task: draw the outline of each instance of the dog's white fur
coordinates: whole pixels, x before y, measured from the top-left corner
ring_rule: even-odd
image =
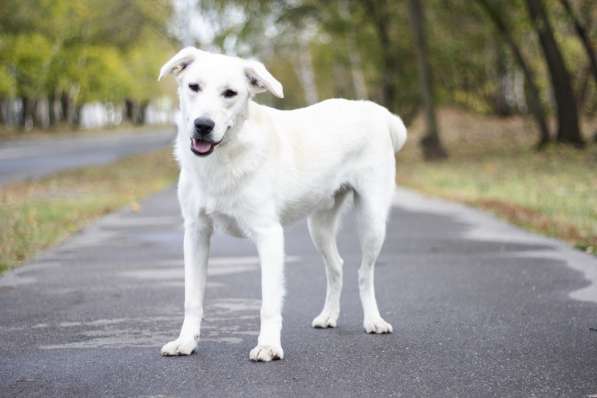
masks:
[[[185,317],[179,337],[163,346],[161,355],[189,355],[195,350],[199,339],[205,289],[210,238],[215,227],[233,235],[249,238],[256,244],[261,264],[262,299],[260,332],[257,345],[250,353],[250,360],[265,361],[284,358],[281,344],[282,308],[284,293],[284,243],[283,226],[307,216],[310,235],[325,264],[328,288],[323,309],[311,324],[317,328],[335,327],[339,316],[343,261],[336,247],[336,234],[341,210],[352,195],[357,216],[362,253],[359,275],[360,296],[364,313],[363,327],[367,333],[392,333],[392,326],[380,316],[374,292],[374,265],[385,238],[385,225],[395,187],[395,154],[406,141],[406,129],[400,118],[373,102],[331,99],[302,109],[283,111],[260,105],[251,100],[256,93],[267,90],[279,97],[283,97],[282,85],[258,62],[203,51],[190,47],[182,50],[163,66],[160,75],[175,74],[182,113],[174,152],[180,164],[178,195],[184,220]],[[214,120],[213,139],[221,142],[209,156],[199,157],[190,150],[193,122],[199,116]],[[227,88],[239,93],[231,99],[221,95]],[[188,84],[199,84],[200,92],[191,91]]]

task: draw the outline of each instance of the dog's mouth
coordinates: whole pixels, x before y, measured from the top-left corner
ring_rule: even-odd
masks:
[[[191,150],[195,155],[200,156],[206,156],[212,153],[214,149],[220,142],[212,142],[194,138],[191,138]]]

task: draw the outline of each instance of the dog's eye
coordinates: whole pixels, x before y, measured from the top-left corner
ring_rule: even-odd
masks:
[[[199,85],[199,84],[194,83],[190,83],[188,86],[193,92],[199,92],[201,89]]]
[[[235,91],[230,89],[226,89],[222,94],[223,96],[227,98],[231,98],[237,95],[238,93]]]

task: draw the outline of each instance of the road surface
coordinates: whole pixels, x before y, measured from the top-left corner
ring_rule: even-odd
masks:
[[[160,131],[145,133],[132,133],[97,135],[91,136],[14,140],[0,142],[0,184],[28,179],[34,179],[67,169],[91,165],[107,164],[128,155],[146,152],[168,146],[172,143],[174,136],[173,129],[166,128]]]
[[[286,359],[270,363],[253,363],[248,360],[249,350],[255,345],[259,310],[259,273],[254,249],[248,242],[217,235],[213,243],[204,327],[198,353],[190,357],[160,358],[160,345],[177,336],[183,314],[182,230],[174,191],[170,189],[145,201],[139,213],[125,211],[109,216],[0,280],[0,396],[228,397],[353,397],[418,396],[459,397],[554,396],[582,397],[597,393],[597,333],[589,329],[597,325],[597,260],[556,241],[528,234],[475,210],[398,190],[385,246],[377,268],[377,294],[384,317],[395,326],[393,335],[366,335],[363,331],[357,288],[358,247],[354,223],[349,216],[340,235],[340,250],[345,260],[345,287],[338,329],[316,330],[310,327],[311,320],[320,311],[324,296],[324,278],[322,262],[312,247],[304,223],[286,230],[288,295],[284,311],[283,343]]]

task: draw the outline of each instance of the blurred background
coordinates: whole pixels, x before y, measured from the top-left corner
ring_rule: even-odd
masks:
[[[258,101],[286,109],[307,105],[333,96],[375,100],[401,116],[409,128],[409,142],[398,158],[398,183],[418,190],[487,209],[513,222],[568,241],[585,251],[593,252],[597,241],[597,178],[594,171],[597,161],[597,63],[595,53],[597,10],[595,0],[284,0],[0,0],[0,140],[8,143],[28,137],[43,139],[87,135],[89,131],[108,135],[110,130],[145,133],[173,124],[177,106],[174,82],[156,83],[159,67],[181,47],[191,45],[217,52],[260,59],[285,86],[286,99],[280,100],[264,95]],[[81,222],[128,203],[138,206],[136,198],[174,182],[177,168],[162,151],[156,161],[149,157],[131,163],[129,172],[143,175],[111,175],[109,169],[85,170],[83,160],[69,178],[63,170],[58,190],[51,176],[0,186],[5,210],[46,194],[48,203],[73,194],[64,188],[72,178],[81,195],[93,191],[94,199],[119,192],[117,178],[124,187],[118,200],[111,198],[68,220],[54,213],[40,221],[40,211],[29,215],[30,207],[18,207],[18,220],[4,225],[0,251],[9,252],[21,234],[28,238],[51,222],[79,229]],[[28,247],[3,259],[5,268],[27,257]],[[3,155],[0,148],[0,171],[7,171],[19,156]],[[53,231],[35,247],[42,247],[64,235]],[[106,184],[84,188],[84,181],[91,181],[90,173]],[[35,195],[29,188],[36,183]]]
[[[176,105],[171,86],[156,84],[156,70],[180,47],[190,45],[213,51],[261,59],[286,86],[287,97],[274,105],[290,109],[330,97],[371,98],[401,115],[408,123],[430,105],[455,108],[472,113],[504,117],[523,114],[534,121],[537,141],[544,143],[553,139],[578,145],[594,137],[594,130],[582,128],[582,121],[593,117],[597,108],[594,36],[595,2],[590,0],[515,0],[506,2],[493,0],[349,0],[327,1],[101,0],[1,0],[0,12],[0,121],[4,129],[30,130],[62,127],[81,128],[122,124],[164,123],[170,121]],[[442,156],[441,140],[430,137],[426,142],[429,156]]]

